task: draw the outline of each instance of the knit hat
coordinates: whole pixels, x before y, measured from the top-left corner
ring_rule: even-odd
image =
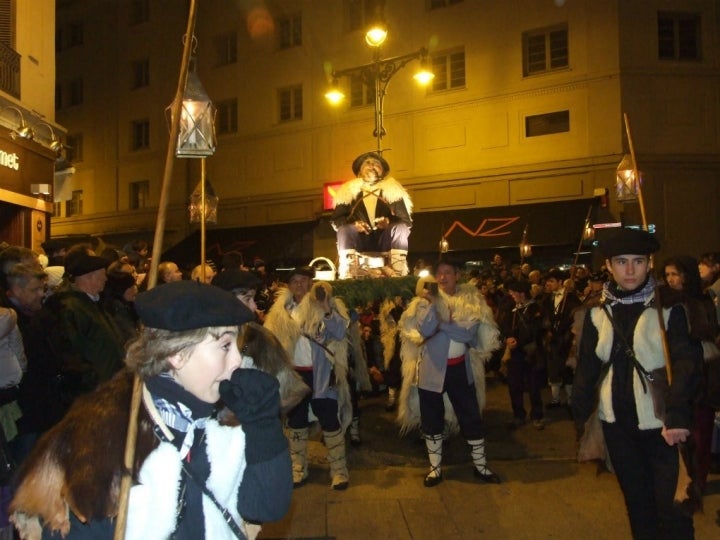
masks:
[[[135,307],[140,319],[145,326],[174,331],[182,331],[209,327],[238,326],[255,319],[254,314],[231,293],[214,286],[190,280],[171,282],[139,294],[135,301]]]
[[[625,228],[621,228],[606,240],[600,242],[600,249],[606,258],[610,258],[616,256],[625,254],[644,255],[649,255],[659,250],[660,246],[656,238],[648,232],[640,229]]]
[[[353,174],[356,176],[359,174],[362,164],[366,159],[370,158],[378,160],[382,166],[383,170],[382,177],[386,176],[390,172],[390,167],[388,163],[379,153],[375,152],[368,152],[358,156],[353,162],[352,167]]]

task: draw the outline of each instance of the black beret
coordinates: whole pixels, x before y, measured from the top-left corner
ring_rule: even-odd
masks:
[[[604,282],[607,281],[608,277],[606,273],[601,271],[591,273],[588,277],[588,281],[600,282]]]
[[[106,268],[110,263],[110,261],[104,258],[84,253],[79,253],[78,255],[66,259],[65,270],[66,274],[71,277],[76,277],[84,275],[100,269]]]
[[[232,269],[228,269],[221,272],[214,277],[211,284],[227,291],[232,291],[240,289],[250,290],[258,288],[262,282],[260,278],[255,274],[249,271]]]
[[[381,164],[383,168],[383,172],[382,177],[388,174],[390,170],[390,167],[388,163],[379,153],[375,152],[368,152],[358,156],[353,162],[352,167],[353,173],[357,176],[359,173],[362,163],[368,158],[372,158],[378,160]]]
[[[231,293],[214,286],[191,280],[171,282],[139,294],[135,301],[135,307],[140,319],[145,326],[174,331],[182,331],[209,327],[238,326],[255,319],[254,314]]]
[[[505,283],[504,288],[509,291],[524,293],[525,295],[529,295],[531,291],[531,284],[528,280],[522,279],[510,279]]]
[[[295,268],[290,271],[286,277],[286,282],[289,282],[293,276],[298,275],[309,277],[310,279],[314,279],[315,275],[315,269],[309,266],[300,266]]]
[[[621,228],[606,240],[600,242],[600,249],[606,258],[627,254],[642,255],[649,255],[659,250],[660,246],[656,238],[648,232],[640,229],[625,228]]]

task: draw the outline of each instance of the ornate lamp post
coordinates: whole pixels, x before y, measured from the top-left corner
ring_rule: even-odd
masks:
[[[381,48],[387,37],[387,31],[383,25],[375,25],[366,33],[365,41],[373,50],[373,61],[367,64],[341,70],[333,71],[330,75],[332,82],[331,88],[325,95],[329,102],[336,104],[343,100],[345,96],[338,84],[340,77],[359,77],[367,87],[374,89],[374,128],[373,135],[377,141],[377,152],[382,153],[382,139],[386,134],[383,124],[383,106],[388,84],[395,74],[413,60],[419,59],[422,67],[413,77],[421,84],[427,84],[434,78],[434,74],[427,68],[428,50],[424,47],[414,52],[385,59],[381,58]]]

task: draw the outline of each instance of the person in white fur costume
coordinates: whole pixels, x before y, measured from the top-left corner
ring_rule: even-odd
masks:
[[[293,484],[298,488],[308,479],[307,450],[310,422],[310,411],[318,419],[327,449],[333,490],[345,490],[350,483],[346,462],[344,434],[352,418],[352,412],[348,382],[348,342],[346,338],[349,321],[348,311],[341,299],[332,296],[332,288],[328,282],[317,282],[313,285],[314,270],[309,266],[294,268],[287,278],[287,287],[279,290],[276,299],[265,320],[265,327],[277,337],[292,360],[294,368],[312,392],[286,414],[293,471]]]
[[[400,322],[403,379],[398,416],[402,433],[420,426],[425,439],[431,468],[424,481],[425,487],[433,487],[442,481],[441,469],[443,434],[448,423],[451,430],[458,428],[470,446],[474,467],[473,474],[485,483],[500,483],[500,477],[487,466],[485,451],[485,430],[481,414],[485,395],[484,363],[499,346],[499,332],[491,310],[475,285],[458,283],[460,273],[458,264],[443,259],[435,265],[434,278],[421,278],[416,288],[416,296],[401,317]]]
[[[389,253],[389,265],[385,269],[386,274],[396,276],[404,276],[408,274],[407,262],[408,244],[412,223],[411,217],[412,203],[407,191],[396,179],[387,176],[390,170],[389,164],[378,152],[368,152],[357,157],[352,164],[352,170],[356,177],[344,183],[339,189],[335,197],[336,206],[330,219],[337,236],[338,253],[339,257],[338,274],[340,279],[353,277],[351,269],[358,252],[376,252]]]

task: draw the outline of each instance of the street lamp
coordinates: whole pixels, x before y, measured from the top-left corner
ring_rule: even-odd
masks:
[[[10,110],[16,113],[19,119],[19,123],[17,127],[12,130],[10,134],[13,139],[17,138],[17,137],[28,140],[32,140],[34,136],[34,133],[32,129],[26,122],[21,110],[16,107],[12,106],[7,106],[1,109],[3,110],[1,111]]]
[[[424,47],[415,52],[385,59],[381,58],[381,47],[387,37],[387,29],[382,25],[375,25],[365,34],[365,41],[374,50],[372,62],[359,66],[331,72],[330,76],[332,80],[332,86],[325,96],[331,104],[337,104],[345,98],[344,94],[337,84],[341,77],[359,77],[368,88],[374,88],[374,128],[373,135],[377,141],[377,152],[382,153],[382,139],[386,134],[383,124],[383,104],[389,82],[395,74],[413,60],[420,60],[420,71],[413,77],[421,84],[427,85],[435,76],[428,68],[428,50]]]
[[[63,149],[63,145],[57,136],[52,126],[45,122],[40,122],[35,125],[35,131],[37,132],[37,127],[46,127],[49,133],[49,137],[47,140],[47,144],[50,149],[54,152],[59,155]]]

